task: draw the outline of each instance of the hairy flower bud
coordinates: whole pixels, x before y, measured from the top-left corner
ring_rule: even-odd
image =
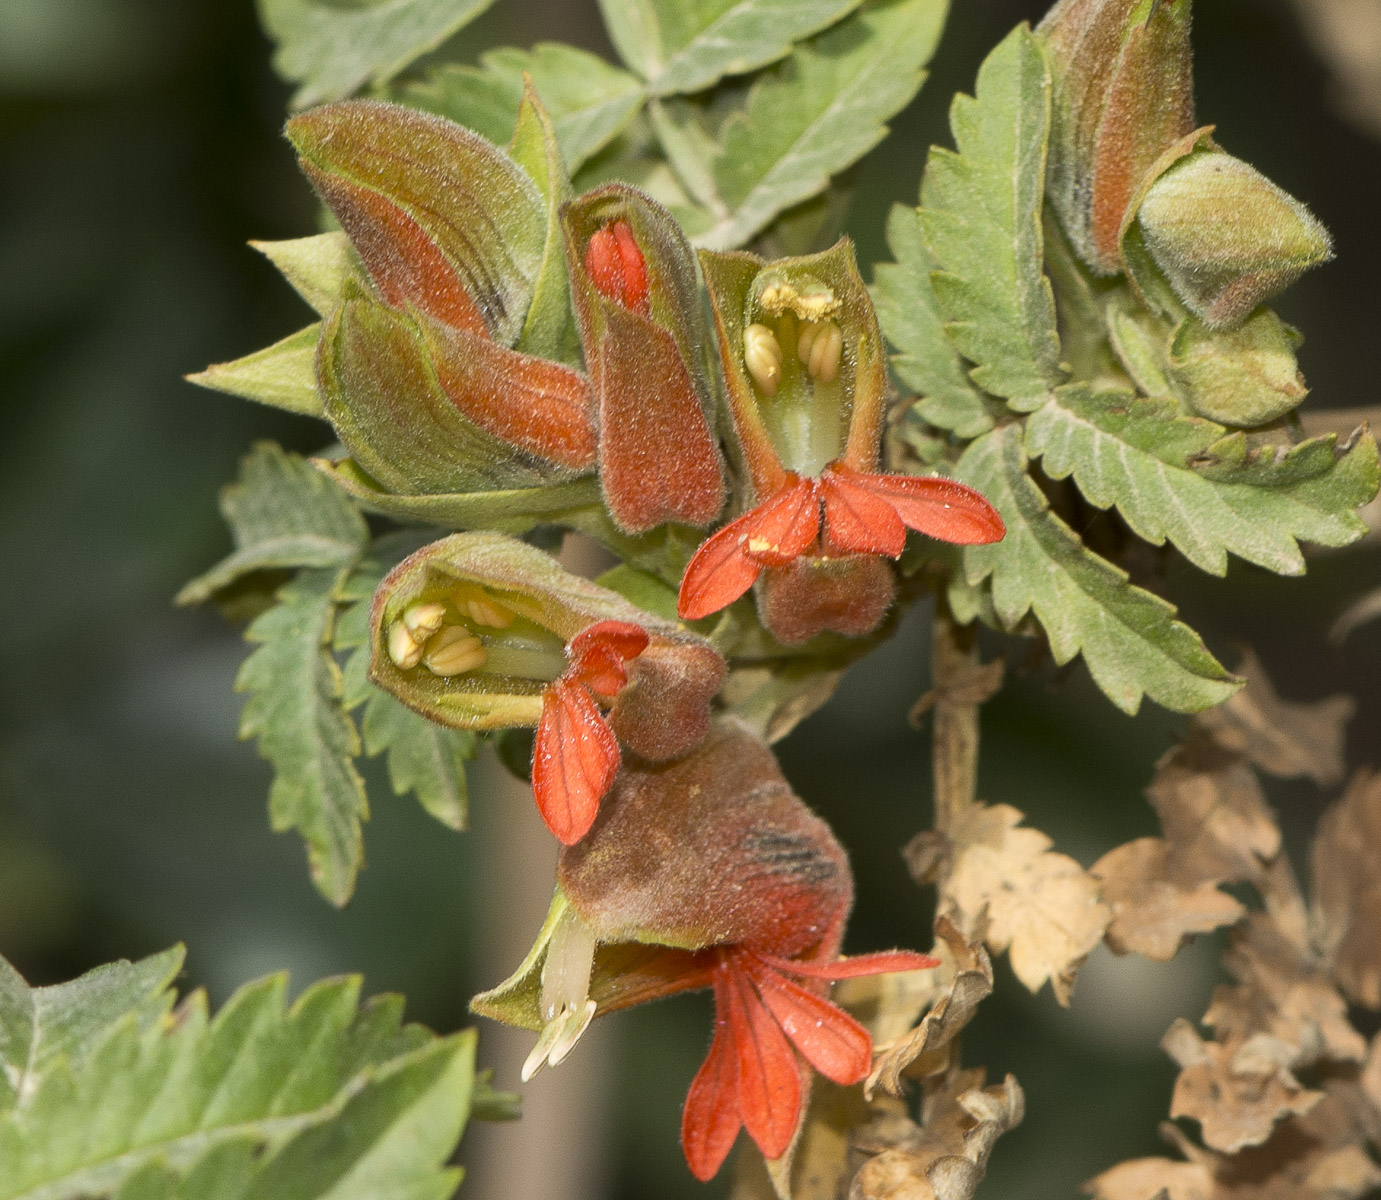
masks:
[[[638,190],[618,184],[597,189],[567,204],[562,211],[568,264],[583,347],[598,403],[600,433],[598,458],[602,489],[610,515],[625,532],[642,533],[669,521],[704,527],[723,509],[725,491],[722,462],[711,416],[713,395],[704,370],[707,340],[692,251],[670,213]]]
[[[1213,148],[1202,147],[1175,162],[1149,186],[1135,216],[1144,246],[1184,304],[1213,329],[1238,327],[1262,303],[1294,282],[1305,270],[1332,258],[1331,240],[1326,230],[1301,202],[1287,194],[1249,164]]]
[[[1212,331],[1192,317],[1181,324],[1171,343],[1167,372],[1177,389],[1197,414],[1229,426],[1254,427],[1277,419],[1299,405],[1308,393],[1294,355],[1298,336],[1269,309],[1259,309],[1239,328],[1229,332]]]
[[[1145,176],[1168,147],[1194,129],[1194,112],[1190,36],[1191,0],[1060,0],[1036,28],[1052,71],[1053,88],[1047,195],[1076,251],[1091,268],[1107,275],[1120,270],[1119,240],[1125,215]]]

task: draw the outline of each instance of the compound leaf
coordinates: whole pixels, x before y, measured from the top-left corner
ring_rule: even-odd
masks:
[[[970,380],[961,358],[946,335],[943,317],[937,305],[930,277],[937,266],[925,245],[917,211],[896,204],[889,215],[886,238],[897,262],[878,264],[871,291],[883,332],[896,351],[891,360],[898,379],[922,397],[912,410],[931,425],[951,430],[961,438],[973,438],[992,428],[993,422],[982,396]]]
[[[296,827],[306,840],[311,873],[316,886],[333,904],[342,905],[349,900],[363,855],[361,825],[369,813],[364,787],[352,761],[361,751],[357,730],[342,704],[341,672],[329,652],[338,591],[345,572],[338,568],[306,568],[277,594],[278,603],[251,623],[245,638],[259,646],[243,664],[235,683],[236,690],[250,693],[240,722],[240,738],[257,737],[260,754],[274,765],[275,774],[269,800],[271,824],[278,833]]]
[[[1007,525],[1006,538],[992,545],[964,549],[966,584],[971,588],[990,576],[993,602],[1004,625],[1010,630],[1031,610],[1045,629],[1054,659],[1062,665],[1081,652],[1097,685],[1122,711],[1136,713],[1143,694],[1173,711],[1194,712],[1214,706],[1232,695],[1240,684],[1208,651],[1196,633],[1174,618],[1175,608],[1161,599],[1129,584],[1125,574],[1085,547],[1067,525],[1050,510],[1049,502],[1030,477],[1019,424],[997,429],[972,443],[955,468],[956,477],[982,491],[998,509]]]
[[[435,48],[491,5],[491,0],[327,0],[258,0],[262,24],[278,45],[273,64],[282,77],[300,85],[292,98],[293,106],[298,109],[347,96],[368,82],[386,82],[422,55]]]
[[[722,151],[713,165],[715,183],[730,214],[694,239],[700,245],[721,250],[740,246],[765,228],[779,213],[825,190],[831,178],[862,157],[887,135],[886,121],[902,109],[918,92],[944,23],[948,0],[877,0],[799,47],[791,56],[762,75],[751,87],[744,109],[727,120],[722,129]]]
[[[984,391],[1005,398],[1018,412],[1038,408],[1061,378],[1060,351],[1052,289],[1043,272],[1042,206],[1050,114],[1050,78],[1042,55],[1026,26],[1018,27],[987,57],[978,74],[975,96],[957,95],[949,118],[958,152],[936,147],[931,150],[921,192],[921,219],[927,245],[941,269],[933,277],[934,292],[950,322],[946,329],[955,346],[974,366],[972,378]]]
[[[302,567],[328,567],[346,565],[361,556],[369,537],[365,521],[344,491],[304,459],[270,442],[259,442],[242,461],[239,480],[223,489],[220,505],[237,549],[204,575],[186,584],[176,598],[179,604],[199,604],[246,575],[256,571]]]
[[[25,1035],[24,1013],[49,1013],[59,1005],[69,1035],[61,1052],[41,1057],[17,1103],[0,1107],[0,1200],[73,1200],[100,1196],[131,1200],[449,1200],[461,1173],[445,1166],[468,1117],[474,1080],[474,1030],[439,1039],[419,1027],[401,1025],[402,998],[381,996],[360,1006],[358,977],[316,983],[285,1011],[286,976],[274,976],[240,989],[213,1020],[203,993],[195,993],[169,1014],[175,996],[167,987],[182,958],[180,947],[144,962],[103,967],[68,985],[32,990],[0,959],[0,994],[17,1001],[0,1012],[0,1041],[11,1042]]]
[[[1071,476],[1090,503],[1104,509],[1115,505],[1137,535],[1158,546],[1168,539],[1199,568],[1220,576],[1226,573],[1228,551],[1284,576],[1303,574],[1305,567],[1298,540],[1340,547],[1363,535],[1367,528],[1355,511],[1376,493],[1376,446],[1368,435],[1339,457],[1333,433],[1299,445],[1271,460],[1274,486],[1254,463],[1244,463],[1234,483],[1233,471],[1215,471],[1210,475],[1194,466],[1228,435],[1223,427],[1198,418],[1180,416],[1173,401],[1142,398],[1126,392],[1096,392],[1080,384],[1057,389],[1051,400],[1028,419],[1025,441],[1028,453],[1041,457],[1044,473],[1059,480]]]

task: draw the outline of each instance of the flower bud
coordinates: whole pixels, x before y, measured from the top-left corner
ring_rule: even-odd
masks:
[[[599,408],[599,472],[607,508],[617,524],[628,533],[645,532],[669,521],[704,527],[718,516],[724,504],[723,468],[712,419],[713,396],[704,368],[707,342],[693,254],[671,214],[638,190],[619,184],[599,188],[565,205],[562,213],[569,271],[582,343]]]
[[[392,492],[410,495],[522,488],[570,478],[593,465],[595,445],[588,380],[567,366],[517,353],[475,334],[441,324],[417,310],[411,317],[348,287],[347,296],[324,325],[318,349],[317,372],[324,412],[356,462],[377,482]]]
[[[1168,374],[1191,408],[1198,414],[1226,425],[1250,428],[1276,420],[1298,406],[1308,393],[1294,355],[1298,336],[1269,309],[1259,309],[1239,328],[1226,333],[1212,330],[1190,317],[1179,326],[1171,343]]]
[[[1167,147],[1194,130],[1190,34],[1191,0],[1060,0],[1035,30],[1045,47],[1053,84],[1047,195],[1076,251],[1092,269],[1108,275],[1120,270],[1119,241],[1125,215],[1144,177]]]
[[[1149,186],[1135,217],[1146,249],[1185,305],[1214,330],[1238,327],[1261,303],[1293,283],[1304,271],[1333,257],[1330,235],[1303,204],[1283,191],[1250,165],[1216,149],[1201,148],[1175,162]]]

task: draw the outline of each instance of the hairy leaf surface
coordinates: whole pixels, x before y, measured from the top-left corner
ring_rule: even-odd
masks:
[[[1204,419],[1180,416],[1173,401],[1145,398],[1122,392],[1095,392],[1081,384],[1061,388],[1027,421],[1026,450],[1041,459],[1044,472],[1056,480],[1072,476],[1089,503],[1104,509],[1115,506],[1138,535],[1158,546],[1168,538],[1195,565],[1218,576],[1226,573],[1228,551],[1279,574],[1298,575],[1306,568],[1297,542],[1305,540],[1331,546],[1345,545],[1367,532],[1356,511],[1376,490],[1376,448],[1367,437],[1339,459],[1333,453],[1336,434],[1298,445],[1272,464],[1281,485],[1232,480],[1232,474],[1217,473],[1211,478],[1193,465],[1228,434],[1223,427]],[[1295,471],[1285,466],[1285,459],[1297,460]],[[1244,467],[1248,479],[1260,472]]]
[[[178,604],[198,604],[243,576],[259,570],[301,567],[329,567],[346,565],[361,556],[369,535],[363,518],[344,491],[304,459],[270,442],[259,442],[243,460],[238,481],[222,490],[221,510],[231,530],[236,550],[210,571],[187,584],[177,596]]]
[[[273,64],[282,77],[300,85],[292,99],[296,109],[347,96],[368,82],[385,82],[415,60],[436,47],[491,5],[494,0],[359,0],[342,4],[337,0],[258,0],[262,23],[278,45]]]
[[[722,129],[722,150],[714,165],[715,182],[730,215],[694,239],[699,245],[722,250],[744,244],[787,208],[823,191],[832,177],[862,157],[887,135],[886,121],[900,111],[918,91],[944,23],[948,0],[878,0],[798,48],[790,57],[761,76],[752,86],[743,111],[731,117]]]
[[[929,424],[954,431],[961,438],[973,438],[992,428],[993,423],[980,392],[972,385],[962,359],[946,335],[943,316],[935,298],[931,276],[937,265],[926,247],[917,211],[898,205],[892,208],[887,225],[887,238],[896,262],[879,264],[871,291],[883,332],[896,351],[891,363],[899,379],[922,398],[913,410]]]
[[[361,751],[357,729],[342,705],[341,673],[329,651],[342,570],[334,568],[307,569],[278,593],[278,604],[255,620],[246,633],[246,640],[259,645],[243,665],[236,680],[236,690],[250,693],[240,723],[240,738],[257,737],[261,755],[273,763],[275,774],[269,800],[271,824],[278,833],[296,827],[306,840],[311,874],[319,890],[335,905],[349,900],[363,855],[361,823],[369,815],[364,787],[352,761]]]
[[[969,447],[956,467],[956,478],[979,489],[997,507],[1007,526],[1006,538],[994,545],[964,548],[965,581],[972,587],[991,575],[992,599],[1003,623],[1011,629],[1031,610],[1046,630],[1054,659],[1062,665],[1081,652],[1097,685],[1123,712],[1136,713],[1143,694],[1174,711],[1196,712],[1225,700],[1240,685],[1208,651],[1196,633],[1174,618],[1175,609],[1163,600],[1129,584],[1125,574],[1088,549],[1050,509],[1049,502],[1030,477],[1019,425],[1010,425],[983,436]]]
[[[211,365],[204,370],[186,377],[188,381],[201,386],[305,416],[323,417],[322,402],[316,387],[315,356],[322,325],[318,322],[263,349],[233,361]]]
[[[359,1005],[359,978],[327,980],[311,987],[285,1012],[286,976],[277,975],[240,989],[213,1020],[202,992],[192,994],[171,1014],[175,996],[167,987],[183,956],[180,947],[139,964],[113,963],[61,987],[31,990],[0,959],[0,994],[18,1001],[0,1012],[0,1041],[22,1037],[26,1028],[13,1009],[50,1015],[58,1008],[68,1036],[61,1052],[41,1057],[17,1104],[0,1102],[0,1197],[4,1200],[80,1200],[103,1195],[125,1200],[317,1200],[446,1199],[454,1194],[461,1172],[445,1166],[469,1115],[475,1042],[473,1030],[440,1040],[418,1026],[402,1026],[402,998],[381,997]]]
[[[1043,272],[1042,206],[1050,116],[1050,80],[1044,59],[1025,26],[1015,29],[987,58],[979,71],[975,96],[956,96],[949,116],[957,151],[933,148],[921,190],[921,219],[926,242],[941,270],[932,278],[935,294],[950,323],[947,328],[954,345],[974,365],[973,380],[985,391],[1004,398],[1020,412],[1039,407],[1062,376],[1053,292]]]

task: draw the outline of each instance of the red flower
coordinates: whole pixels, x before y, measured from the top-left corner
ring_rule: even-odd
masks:
[[[767,1159],[777,1159],[788,1150],[800,1120],[807,1092],[801,1060],[841,1086],[857,1083],[867,1076],[872,1060],[871,1036],[856,1020],[796,979],[831,980],[870,974],[940,966],[938,959],[910,952],[879,953],[830,962],[786,960],[741,947],[716,950],[712,974],[716,1008],[715,1034],[707,1057],[691,1085],[683,1112],[681,1144],[692,1173],[703,1182],[715,1176],[743,1126]]]
[[[939,477],[863,473],[836,459],[815,478],[804,478],[788,470],[780,487],[764,501],[720,530],[702,544],[687,566],[680,589],[677,612],[684,620],[700,619],[731,604],[750,589],[764,569],[785,566],[821,542],[825,554],[873,554],[896,558],[904,547],[907,528],[953,544],[983,544],[1000,540],[1006,531],[1000,515],[980,493],[965,485]]]
[[[566,846],[579,841],[591,827],[601,800],[613,784],[621,762],[619,744],[599,704],[611,702],[627,682],[626,663],[638,657],[649,646],[649,635],[640,625],[608,619],[588,626],[565,646],[570,668],[542,691],[542,714],[536,731],[532,781],[538,808],[549,829]]]

